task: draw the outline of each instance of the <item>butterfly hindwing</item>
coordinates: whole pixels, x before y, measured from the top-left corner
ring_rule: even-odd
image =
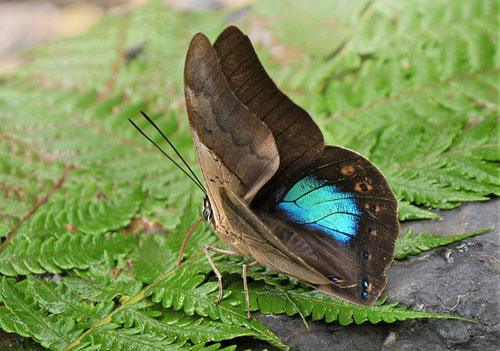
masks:
[[[298,256],[294,254],[281,242],[277,239],[266,225],[227,187],[219,187],[218,190],[223,210],[227,216],[230,231],[239,239],[232,242],[238,251],[254,259],[275,271],[316,285],[329,284],[329,280]]]
[[[387,182],[381,173],[370,161],[353,151],[340,147],[326,146],[322,155],[312,164],[297,175],[287,183],[281,185],[275,193],[268,196],[268,202],[255,209],[277,238],[282,242],[294,253],[331,280],[334,284],[325,286],[320,289],[329,291],[335,295],[359,304],[370,304],[376,300],[385,286],[387,279],[384,272],[392,263],[396,239],[399,233],[399,223],[397,219],[397,202]],[[339,288],[337,282],[343,282],[343,286]]]

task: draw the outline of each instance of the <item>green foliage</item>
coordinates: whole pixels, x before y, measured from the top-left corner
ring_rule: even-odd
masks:
[[[447,245],[471,237],[485,233],[494,227],[491,226],[474,232],[450,236],[438,236],[431,234],[426,234],[423,232],[413,235],[410,227],[406,234],[401,236],[397,241],[395,259],[402,259],[409,255],[417,255],[422,252],[441,246]]]
[[[14,281],[3,277],[1,284],[1,293],[3,306],[0,311],[2,329],[8,332],[16,332],[23,336],[31,337],[45,347],[54,350],[59,350],[65,347],[69,342],[80,334],[81,330],[75,329],[75,321],[71,318],[67,318],[53,314],[45,314],[46,310],[40,307],[34,298],[27,293],[25,281],[14,285]]]
[[[367,321],[374,324],[381,322],[391,323],[408,319],[421,318],[457,318],[453,316],[441,315],[412,310],[408,310],[404,307],[397,307],[398,303],[384,304],[384,299],[381,300],[377,306],[360,306],[341,301],[315,290],[298,288],[287,292],[297,305],[305,316],[310,316],[312,320],[324,320],[328,322],[338,321],[342,325],[348,325],[352,323],[361,324]],[[288,302],[281,292],[274,290],[270,293],[267,286],[261,283],[253,287],[252,291],[260,310],[265,313],[286,313],[290,315],[297,313],[296,308]],[[466,320],[463,317],[458,319]],[[243,299],[243,291],[241,295]]]
[[[404,203],[400,211],[400,220],[411,219],[434,218],[433,214],[417,210],[410,203],[436,208],[448,209],[458,206],[462,201],[485,201],[485,195],[499,193],[500,180],[497,163],[500,157],[498,117],[500,69],[500,55],[498,50],[500,2],[496,1],[441,1],[423,2],[414,0],[402,2],[385,0],[376,2],[358,1],[348,7],[344,2],[326,3],[316,6],[308,6],[299,1],[287,1],[287,9],[277,20],[273,15],[282,2],[277,0],[271,8],[263,1],[258,3],[256,10],[261,16],[273,18],[271,28],[275,29],[279,41],[296,49],[306,50],[305,58],[278,73],[278,85],[287,89],[309,111],[318,116],[328,142],[345,145],[359,151],[376,163],[386,175],[398,196]],[[314,38],[322,39],[311,40],[310,28],[314,28]]]
[[[90,234],[79,233],[75,234],[65,233],[61,235],[56,234],[43,241],[38,238],[31,238],[27,236],[18,236],[0,255],[0,273],[9,276],[50,273],[58,273],[75,268],[86,269],[91,265],[101,263],[107,255],[112,259],[116,259],[130,251],[136,243],[136,239],[132,236],[116,232],[107,234],[102,233]]]
[[[74,198],[68,199],[67,198],[55,199],[39,209],[36,214],[30,222],[29,230],[54,230],[69,225],[81,232],[86,233],[100,234],[111,230],[115,230],[126,227],[131,221],[130,213],[136,213],[144,199],[144,195],[139,188],[133,188],[129,189],[123,189],[123,193],[116,193],[114,198],[109,199],[99,198],[99,193],[97,193],[98,200],[79,197],[81,191],[77,191]],[[95,189],[92,195],[96,196]]]
[[[201,214],[201,194],[171,163],[167,161],[127,123],[130,117],[161,146],[161,137],[137,113],[145,109],[193,167],[196,160],[183,102],[182,76],[184,57],[190,38],[197,32],[204,32],[213,40],[227,24],[229,12],[179,13],[164,6],[159,0],[133,12],[107,16],[86,34],[56,41],[27,53],[27,61],[19,70],[0,76],[0,235],[4,240],[0,250],[0,329],[28,337],[50,350],[220,350],[222,340],[227,350],[236,348],[228,341],[240,336],[259,338],[282,350],[288,347],[256,319],[247,321],[239,258],[212,256],[225,277],[224,299],[216,307],[217,281],[203,253],[204,244],[218,245],[216,236],[204,224],[193,233],[184,255],[184,264],[175,267],[183,237]],[[238,25],[252,36],[264,64],[279,86],[316,118],[328,142],[350,147],[370,158],[386,174],[400,202],[400,220],[439,218],[427,208],[450,209],[465,201],[486,201],[491,194],[500,194],[498,105],[500,100],[499,2],[495,0],[467,1],[317,1],[313,7],[302,1],[258,1]],[[248,269],[252,311],[293,314],[342,324],[390,322],[412,318],[452,318],[382,303],[369,307],[356,306],[329,297],[259,266]],[[397,244],[397,258],[479,234],[486,230],[450,237],[406,233]],[[128,63],[123,51],[144,43],[144,52]],[[259,26],[260,36],[251,31]]]

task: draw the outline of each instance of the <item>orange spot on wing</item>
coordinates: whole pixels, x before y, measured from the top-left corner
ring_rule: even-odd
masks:
[[[380,207],[377,205],[375,209],[375,212],[378,212],[376,213],[380,212]]]
[[[341,173],[344,175],[349,176],[347,175],[351,175],[353,174],[355,170],[353,166],[349,165],[348,166],[344,166],[341,170]]]
[[[365,208],[368,209],[370,208],[370,205],[369,204],[365,204]]]
[[[371,185],[366,182],[359,182],[355,184],[355,190],[358,192],[366,192],[372,190],[373,188]]]
[[[377,236],[377,231],[376,230],[372,230],[371,233],[373,236]]]

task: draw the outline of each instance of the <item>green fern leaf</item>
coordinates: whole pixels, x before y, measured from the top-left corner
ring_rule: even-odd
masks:
[[[213,271],[201,251],[196,256],[189,260],[189,264],[184,265],[174,271],[167,271],[153,283],[145,294],[145,296],[151,295],[153,302],[159,302],[165,308],[172,308],[176,311],[182,310],[186,315],[191,316],[196,313],[198,316],[209,317],[214,320],[219,320],[224,324],[229,324],[237,326],[243,326],[251,330],[253,335],[260,339],[265,340],[278,347],[285,347],[278,338],[257,320],[248,320],[247,317],[245,304],[230,302],[224,298],[217,306],[213,305],[218,293],[218,283],[214,281],[205,282],[205,276],[199,272],[209,272]],[[226,290],[224,294],[230,294],[230,290]],[[221,258],[220,256],[215,261]]]
[[[437,219],[441,218],[441,216],[432,212],[424,210],[405,201],[399,201],[399,220],[402,221],[410,220],[425,219]]]
[[[2,329],[11,332],[16,332],[21,335],[33,338],[43,346],[53,350],[61,350],[74,338],[78,336],[82,331],[75,329],[75,324],[73,320],[69,318],[60,318],[55,315],[47,315],[43,309],[41,309],[23,287],[23,283],[14,284],[14,280],[3,277],[1,283],[1,291],[2,301],[5,307],[0,310],[0,317]]]
[[[144,199],[144,195],[138,187],[131,190],[125,190],[121,196],[115,196],[107,202],[103,197],[97,201],[86,198],[84,199],[76,193],[74,198],[70,200],[62,199],[58,201],[51,201],[37,211],[37,215],[27,224],[28,230],[52,230],[66,226],[70,226],[84,233],[92,233],[97,234],[125,227],[130,223],[131,217],[130,215],[136,213],[139,207]],[[75,192],[75,189],[69,189],[69,192]],[[54,212],[58,215],[53,216]],[[95,196],[95,188],[93,194]]]
[[[217,296],[217,282],[208,282],[204,283],[205,277],[197,272],[197,268],[200,264],[196,258],[190,264],[174,271],[168,271],[151,284],[136,295],[129,298],[124,304],[90,328],[84,335],[71,343],[71,348],[81,344],[95,337],[100,340],[108,334],[101,334],[103,325],[107,331],[113,318],[120,322],[124,322],[122,313],[133,304],[151,295],[153,303],[161,303],[162,308],[172,308],[176,311],[181,311],[188,316],[196,314],[209,317],[214,320],[220,320],[221,325],[234,325],[234,327],[226,328],[222,326],[218,329],[216,324],[208,324],[207,328],[218,334],[217,338],[224,340],[229,336],[234,337],[238,331],[244,335],[251,335],[266,341],[282,349],[287,349],[286,345],[282,344],[279,339],[257,320],[247,320],[245,304],[223,301],[217,307],[213,303]],[[180,333],[168,342],[170,342],[177,338],[183,339],[185,334]],[[131,325],[133,321],[129,320],[125,323]],[[193,337],[197,340],[198,334],[194,333]],[[203,258],[203,262],[207,262],[203,256],[197,256]],[[171,334],[175,329],[169,328]],[[212,269],[206,263],[207,269]],[[91,344],[99,342],[94,340]],[[157,328],[162,326],[155,324]],[[166,341],[162,338],[161,343]],[[121,340],[120,336],[115,337]]]
[[[447,187],[443,184],[433,180],[429,180],[415,177],[407,171],[396,173],[389,173],[390,178],[390,182],[394,185],[396,196],[401,197],[411,202],[429,207],[448,209],[458,206],[460,202],[469,201],[483,201],[488,200],[488,198],[463,191],[457,191]]]
[[[151,283],[165,272],[174,268],[177,258],[173,252],[166,246],[166,239],[160,236],[154,235],[156,236],[142,237],[141,239],[142,243],[138,250],[135,251],[133,259],[134,264],[133,268],[136,275],[139,280],[145,283]]]
[[[339,300],[315,290],[289,287],[287,292],[297,305],[305,316],[311,316],[312,320],[324,320],[328,322],[338,321],[342,325],[348,325],[352,323],[361,324],[365,322],[378,323],[382,321],[387,323],[391,323],[408,319],[429,318],[438,318],[468,320],[464,318],[455,316],[436,314],[413,310],[409,310],[405,307],[397,307],[398,303],[386,304],[380,304],[376,306],[363,306],[352,304]],[[285,296],[278,290],[271,290],[264,282],[256,282],[251,284],[251,303],[252,309],[258,309],[264,313],[285,313],[292,315],[298,312],[294,304],[291,304]],[[235,284],[228,287],[232,292],[232,299],[243,301],[244,295],[240,284]]]
[[[142,287],[142,283],[136,280],[126,278],[121,280],[122,275],[119,275],[116,279],[112,279],[109,275],[109,271],[106,271],[104,276],[99,277],[95,272],[92,272],[91,277],[80,277],[70,276],[62,278],[65,286],[66,286],[74,292],[78,292],[79,298],[95,301],[111,301],[117,297],[130,296],[134,296],[138,294]]]
[[[168,271],[174,270],[184,237],[188,232],[192,224],[191,220],[199,210],[199,203],[190,199],[185,206],[179,222],[175,229],[169,232],[169,240],[159,236],[146,236],[141,238],[141,246],[134,252],[133,259],[134,264],[133,269],[137,277],[144,283],[151,283],[163,274]],[[189,242],[184,251],[184,257],[190,257],[198,253],[205,245],[209,245],[215,242],[216,238],[213,232],[209,231],[206,225],[202,224],[192,235]],[[203,259],[196,262],[204,262],[192,268],[194,273],[209,272],[212,270],[205,264],[209,262]],[[202,230],[203,226],[206,229]]]
[[[60,284],[58,285],[54,282],[48,282],[30,277],[27,280],[31,294],[40,306],[48,312],[59,316],[59,318],[73,319],[78,326],[78,329],[85,329],[90,327],[113,310],[114,304],[112,300],[102,301],[92,301],[88,299],[83,299],[75,292],[68,289],[66,284]]]
[[[146,334],[162,335],[169,337],[175,337],[179,343],[183,343],[189,340],[194,344],[227,340],[242,336],[252,336],[258,338],[259,334],[251,329],[241,326],[224,323],[220,321],[216,321],[206,318],[202,318],[194,316],[187,316],[181,313],[170,310],[165,310],[161,315],[160,319],[151,317],[145,313],[135,309],[132,307],[123,310],[112,318],[114,323],[121,325],[132,326],[137,329]]]
[[[178,226],[173,231],[169,232],[169,240],[159,236],[145,236],[141,238],[141,245],[134,253],[133,258],[134,266],[133,268],[136,275],[142,282],[150,284],[166,272],[174,270],[184,237],[189,231],[193,214],[199,210],[197,201],[193,201],[189,200],[180,219]],[[208,227],[203,223],[191,236],[190,240],[184,252],[184,257],[190,257],[196,254],[206,245],[210,245],[215,242],[216,237],[209,229],[202,230],[203,226]],[[198,264],[192,267],[192,273],[204,273],[212,271],[204,256],[201,260],[197,260]]]
[[[30,239],[25,236],[21,236],[10,245],[0,255],[0,272],[5,275],[27,275],[31,273],[41,274],[46,272],[55,273],[60,273],[64,270],[75,268],[86,269],[91,265],[103,262],[106,254],[114,258],[123,255],[132,249],[136,242],[134,237],[121,233],[116,233],[92,235],[78,233],[76,234],[65,233],[58,237],[54,236],[42,242],[39,238]]]
[[[408,229],[407,233],[399,238],[396,245],[396,250],[395,259],[402,259],[409,255],[416,255],[424,251],[441,246],[444,246],[454,242],[460,241],[467,238],[482,234],[494,228],[492,226],[473,232],[459,235],[447,236],[438,236],[431,234],[426,234],[422,232],[412,236],[412,229]]]
[[[119,325],[110,324],[98,328],[90,335],[85,337],[81,345],[76,350],[112,350],[123,351],[128,350],[135,351],[146,350],[151,351],[164,350],[168,351],[187,350],[191,350],[190,346],[177,343],[174,343],[174,339],[165,336],[152,334],[140,334],[139,331],[132,328],[123,330],[117,329]]]

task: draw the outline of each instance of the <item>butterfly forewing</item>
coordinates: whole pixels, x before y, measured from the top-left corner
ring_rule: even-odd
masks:
[[[323,136],[319,128],[307,112],[293,102],[284,94],[278,88],[268,75],[260,62],[250,41],[236,26],[230,26],[221,33],[214,44],[223,73],[231,89],[240,101],[261,120],[262,120],[271,131],[275,139],[280,158],[280,163],[276,178],[283,174],[282,179],[308,165],[321,154],[324,146]]]
[[[226,186],[231,188],[237,196],[250,202],[257,192],[274,174],[279,164],[279,157],[272,134],[266,126],[257,118],[237,99],[224,78],[215,51],[205,36],[198,33],[192,40],[187,54],[185,68],[185,95],[192,135],[205,183],[209,192],[210,200],[214,199],[215,193],[211,191],[211,187]]]

